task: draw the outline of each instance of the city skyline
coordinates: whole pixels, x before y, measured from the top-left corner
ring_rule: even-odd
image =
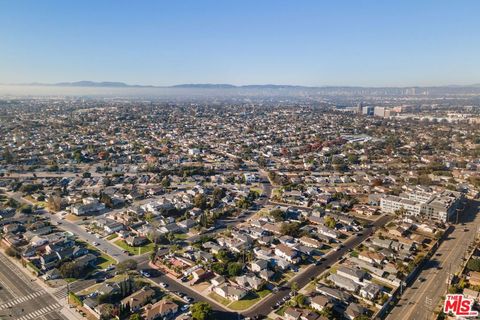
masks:
[[[474,14],[480,5],[472,0],[454,4],[444,1],[407,2],[386,4],[372,1],[333,3],[304,2],[300,5],[267,1],[262,3],[244,2],[240,5],[213,1],[172,3],[147,1],[140,4],[121,2],[101,2],[64,3],[59,1],[38,2],[0,2],[0,36],[5,47],[0,54],[0,83],[53,83],[85,80],[98,81],[116,81],[134,84],[165,86],[187,83],[226,83],[236,85],[278,84],[282,85],[392,87],[462,85],[480,84],[480,64],[476,61],[480,48],[476,32],[480,26]]]

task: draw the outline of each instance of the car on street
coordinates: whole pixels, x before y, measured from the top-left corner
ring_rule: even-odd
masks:
[[[140,274],[145,277],[148,278],[150,278],[151,274],[150,276],[150,273],[144,270],[140,270]]]

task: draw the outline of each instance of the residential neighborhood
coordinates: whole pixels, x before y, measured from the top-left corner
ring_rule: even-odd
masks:
[[[437,105],[419,104],[413,99],[396,107],[389,101],[390,116],[360,112],[356,102],[345,108],[331,102],[320,105],[309,104],[277,106],[263,100],[263,107],[238,102],[211,107],[189,102],[174,104],[132,101],[37,99],[1,102],[0,213],[2,256],[60,303],[67,303],[75,316],[93,319],[202,319],[200,314],[217,320],[230,317],[282,319],[384,319],[402,312],[403,300],[415,296],[412,290],[423,280],[422,274],[434,269],[446,291],[462,292],[477,299],[475,265],[480,170],[478,128],[470,117],[447,122],[402,117],[410,112],[419,117],[452,113],[452,104]],[[440,251],[451,246],[461,255],[471,254],[466,261],[451,266],[451,259]],[[479,111],[463,105],[454,107],[472,113]],[[441,315],[439,299],[430,306]],[[9,303],[0,296],[0,305]]]

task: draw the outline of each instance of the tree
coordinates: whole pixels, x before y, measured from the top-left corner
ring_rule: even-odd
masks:
[[[208,303],[204,302],[198,302],[191,305],[190,310],[192,314],[193,319],[198,320],[206,320],[210,317],[212,310],[211,306]]]
[[[126,260],[121,262],[117,264],[117,272],[122,273],[127,272],[125,271],[133,270],[137,268],[137,261],[136,261],[132,259],[128,259]]]
[[[213,191],[213,192],[212,196],[215,201],[220,201],[225,195],[225,190],[223,188],[219,187],[215,187]]]
[[[10,151],[10,149],[9,148],[5,148],[2,155],[4,159],[7,162],[5,163],[11,164],[13,161],[14,157]]]
[[[241,263],[232,262],[228,264],[227,269],[228,275],[231,277],[237,276],[241,274],[243,267]]]
[[[326,216],[324,220],[324,223],[328,228],[333,229],[335,227],[336,223],[336,222],[334,218],[330,216]]]
[[[101,308],[101,315],[100,313],[101,318],[99,319],[113,319],[116,312],[114,305],[110,304],[104,304]]]
[[[163,178],[161,182],[162,187],[167,188],[169,187],[171,183],[169,177],[167,176]]]
[[[307,304],[307,300],[306,296],[302,294],[297,294],[293,299],[294,304],[295,302],[295,306],[302,308],[306,306]]]
[[[480,271],[480,259],[470,259],[470,260],[467,264],[467,268],[472,271],[476,271],[476,272]]]
[[[33,207],[31,205],[25,204],[21,206],[17,209],[17,213],[18,212],[25,214],[31,214],[33,211]]]
[[[280,231],[282,234],[283,235],[288,235],[293,237],[297,237],[299,235],[300,231],[300,224],[296,222],[292,223],[282,223],[281,228],[280,226]]]
[[[6,248],[5,252],[8,256],[13,257],[20,258],[21,256],[19,252],[11,246]]]
[[[269,215],[277,222],[284,221],[285,219],[285,212],[279,209],[275,209],[271,211],[270,211]]]
[[[320,315],[328,319],[333,319],[333,311],[332,307],[328,306],[325,306],[320,313]]]
[[[207,205],[207,200],[204,194],[197,194],[194,199],[194,206],[201,209],[206,209]]]
[[[140,320],[142,319],[140,315],[137,313],[133,314],[132,314],[129,319],[130,320]]]
[[[85,272],[85,268],[84,267],[80,267],[76,264],[73,262],[65,262],[60,266],[59,270],[60,272],[64,278],[79,278],[83,276]]]
[[[298,283],[294,281],[295,282],[292,282],[291,286],[291,290],[296,296],[296,294],[298,291]]]
[[[62,206],[62,200],[60,196],[56,195],[53,195],[49,197],[48,201],[48,205],[50,209],[54,211],[58,211],[61,210]]]
[[[370,320],[370,317],[366,315],[362,315],[355,317],[354,320]]]
[[[150,255],[150,260],[151,262],[155,262],[156,258],[156,255],[158,250],[158,246],[159,245],[155,244],[153,250]]]

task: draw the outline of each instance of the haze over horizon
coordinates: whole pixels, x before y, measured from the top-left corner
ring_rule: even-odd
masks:
[[[319,2],[307,1],[295,3],[273,1],[230,3],[215,1],[155,2],[101,1],[67,2],[53,0],[40,2],[0,2],[0,37],[4,47],[0,54],[0,83],[54,83],[84,80],[95,81],[110,81],[159,86],[196,83],[226,83],[236,85],[274,84],[308,86],[342,86],[389,87],[471,85],[480,83],[479,38],[480,22],[476,17],[480,4],[475,1],[406,1],[391,3],[372,1]]]

